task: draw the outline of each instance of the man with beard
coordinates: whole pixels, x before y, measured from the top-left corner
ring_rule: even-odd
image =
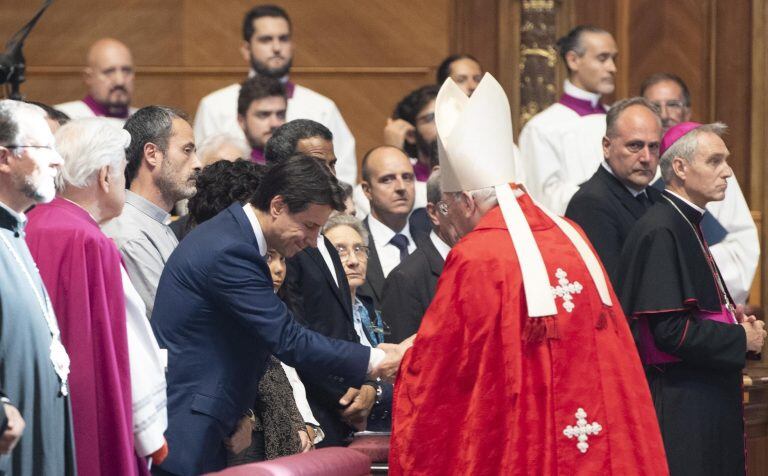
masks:
[[[126,152],[127,163],[125,173],[127,191],[124,208],[121,215],[107,223],[103,228],[104,232],[115,240],[123,256],[129,276],[146,305],[147,317],[151,317],[158,282],[165,264],[179,242],[170,227],[170,212],[177,201],[191,197],[195,192],[195,179],[201,165],[196,153],[193,131],[184,112],[163,106],[148,106],[137,111],[126,123],[125,128],[131,135],[131,142]]]
[[[131,53],[127,46],[118,40],[110,38],[101,38],[90,47],[87,57],[87,66],[84,70],[84,81],[89,91],[84,99],[56,105],[55,108],[63,112],[73,119],[98,116],[113,118],[123,122],[137,109],[130,107],[134,86],[134,66]]]
[[[58,324],[43,282],[25,242],[26,211],[35,204],[50,202],[55,196],[54,178],[64,161],[54,148],[55,141],[41,108],[17,101],[0,100],[0,354],[1,358],[0,387],[4,393],[2,403],[13,405],[24,418],[25,433],[11,453],[0,458],[0,473],[22,476],[45,476],[74,474],[76,470],[68,392],[69,357],[61,342]]]
[[[275,130],[286,122],[286,111],[287,105],[284,86],[276,79],[265,76],[255,76],[242,83],[238,98],[238,122],[251,148],[250,158],[254,163],[265,164],[264,150],[267,142]]]
[[[284,83],[288,100],[287,121],[295,119],[311,119],[324,125],[333,133],[335,150],[339,159],[337,170],[339,180],[351,183],[357,182],[357,167],[354,138],[333,101],[311,90],[291,82],[288,78],[293,58],[292,27],[289,16],[281,7],[273,5],[259,5],[250,10],[244,17],[243,28],[244,43],[240,49],[244,59],[249,62],[252,76],[257,75],[275,78]],[[240,85],[234,84],[209,94],[201,100],[195,118],[195,136],[201,141],[214,134],[225,132],[241,137],[244,133],[238,124],[236,104]]]
[[[602,159],[601,140],[605,133],[605,115],[607,108],[600,102],[601,96],[614,92],[616,68],[614,61],[618,53],[617,46],[611,34],[597,27],[581,25],[575,28],[557,42],[559,53],[567,69],[568,77],[564,85],[564,92],[559,101],[533,117],[523,128],[519,141],[527,188],[533,198],[538,200],[555,213],[563,215],[570,200],[582,183],[589,179]]]
[[[743,304],[747,299],[759,260],[760,250],[757,228],[735,175],[728,178],[728,186],[723,200],[710,202],[705,206],[707,211],[702,218],[701,227],[708,245],[735,302]],[[690,96],[687,86],[681,78],[675,75],[661,72],[650,76],[642,83],[640,94],[659,108],[664,132],[682,122],[689,122],[692,114]],[[657,188],[664,189],[663,180],[659,179],[654,184]]]

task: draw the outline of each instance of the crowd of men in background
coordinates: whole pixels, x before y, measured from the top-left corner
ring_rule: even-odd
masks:
[[[470,97],[484,76],[482,65],[469,54],[448,56],[438,69],[436,82],[407,93],[384,124],[382,143],[361,157],[359,183],[354,139],[334,101],[289,79],[294,51],[291,19],[281,7],[261,4],[244,16],[242,53],[251,70],[247,78],[202,98],[193,122],[184,111],[165,106],[132,107],[134,64],[129,47],[114,39],[98,39],[87,53],[86,98],[54,106],[0,100],[0,387],[3,405],[0,473],[34,475],[93,474],[196,474],[349,442],[356,430],[389,431],[392,423],[393,376],[432,299],[451,248],[472,229],[461,226],[476,210],[457,208],[441,189],[435,104],[440,85],[449,77]],[[557,43],[568,76],[560,100],[525,123],[513,154],[519,180],[534,199],[579,225],[599,256],[634,330],[655,403],[666,407],[658,416],[671,474],[738,474],[745,467],[740,381],[746,358],[762,350],[763,325],[744,309],[759,258],[758,234],[740,187],[728,164],[722,124],[693,124],[689,89],[680,77],[662,72],[646,79],[638,96],[621,100],[609,108],[600,99],[614,90],[617,48],[609,31],[580,25]],[[702,286],[700,275],[715,277]]]

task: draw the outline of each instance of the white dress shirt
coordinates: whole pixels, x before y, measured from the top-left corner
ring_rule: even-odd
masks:
[[[382,270],[385,278],[396,266],[400,264],[400,249],[390,242],[393,237],[398,233],[403,235],[408,238],[408,254],[412,253],[416,249],[416,245],[410,233],[408,222],[403,229],[398,232],[393,230],[379,221],[370,214],[368,220],[372,240],[379,258]]]
[[[451,249],[451,247],[447,244],[436,234],[434,230],[429,234],[430,239],[445,262]]]
[[[330,253],[326,245],[324,235],[320,234],[318,235],[317,246],[319,251],[322,257],[332,276],[334,281],[338,287],[339,286],[338,279],[333,263]]]

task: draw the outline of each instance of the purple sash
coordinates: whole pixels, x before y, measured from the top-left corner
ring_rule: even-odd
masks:
[[[680,362],[681,359],[662,351],[656,347],[648,322],[648,317],[639,317],[639,323],[640,341],[639,350],[641,359],[644,365],[655,365],[676,362]],[[733,314],[723,305],[720,312],[716,313],[701,311],[696,311],[696,318],[703,320],[708,320],[730,324],[737,324],[736,320]]]

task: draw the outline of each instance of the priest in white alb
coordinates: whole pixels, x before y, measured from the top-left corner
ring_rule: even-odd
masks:
[[[564,85],[564,93],[558,101],[528,121],[520,134],[519,143],[526,184],[532,196],[557,214],[564,214],[569,201],[581,185],[591,177],[603,159],[601,143],[606,129],[605,114],[608,110],[601,102],[601,96],[614,92],[615,60],[617,53],[617,46],[611,34],[599,28],[591,26],[578,26],[558,41],[557,45],[568,72],[568,77]]]

